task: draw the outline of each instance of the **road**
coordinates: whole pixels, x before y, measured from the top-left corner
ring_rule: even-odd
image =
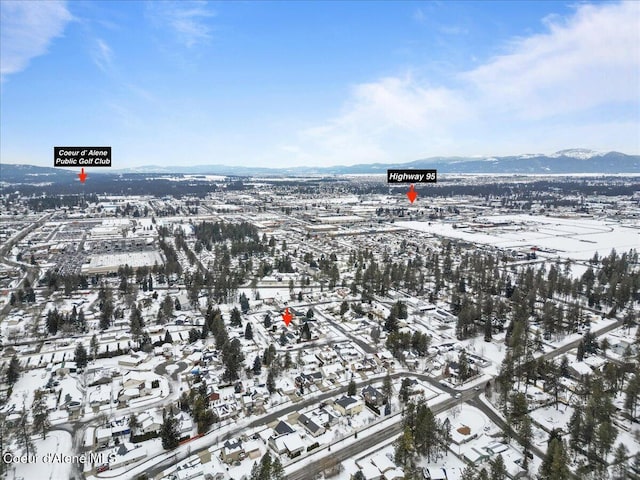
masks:
[[[16,262],[7,258],[6,256],[16,244],[34,230],[50,219],[53,213],[43,215],[40,219],[39,219],[27,227],[26,227],[13,237],[4,245],[0,249],[0,258],[3,263],[22,269],[26,269],[26,272],[24,276],[13,290],[16,291],[23,287],[25,280],[28,279],[32,286],[36,281],[39,270],[38,266],[27,266],[23,263]],[[4,316],[8,314],[12,308],[9,302],[0,310],[0,315]]]
[[[301,462],[300,468],[294,471],[287,476],[287,480],[304,480],[312,478],[331,466],[358,455],[366,450],[375,446],[394,436],[399,435],[402,431],[402,417],[398,415],[396,423],[384,429],[359,438],[357,442],[352,443],[344,447],[340,447],[340,442],[337,442],[337,449],[335,445],[330,454],[320,459],[310,463]],[[445,411],[455,406],[461,399],[450,398],[430,408],[435,415]],[[475,393],[471,391],[472,396]]]
[[[216,430],[208,432],[211,442],[206,446],[188,451],[186,445],[177,449],[176,454],[155,464],[150,463],[144,471],[153,479],[166,469],[178,462],[208,449],[213,445],[218,442],[234,438],[245,431],[257,427],[269,424],[293,412],[297,412],[343,393],[346,393],[348,386],[343,386],[290,405],[261,417],[244,426],[236,427],[220,437]],[[390,375],[392,379],[408,377],[418,379],[427,382],[451,395],[456,393],[456,391],[440,384],[427,374],[402,371]],[[461,399],[448,398],[443,404],[450,408],[458,402],[473,397],[477,392],[470,390],[464,392]],[[378,377],[356,382],[358,389],[370,384],[381,382],[382,378]],[[388,430],[384,430],[385,435],[388,439],[390,435]],[[153,459],[144,463],[152,462],[158,459]]]

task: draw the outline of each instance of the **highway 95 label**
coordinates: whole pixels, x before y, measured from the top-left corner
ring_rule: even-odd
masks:
[[[54,147],[54,167],[111,167],[111,147],[106,147]]]
[[[434,169],[387,169],[387,183],[437,183],[437,171]]]

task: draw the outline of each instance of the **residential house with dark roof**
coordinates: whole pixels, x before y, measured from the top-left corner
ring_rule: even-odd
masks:
[[[337,411],[343,415],[348,416],[352,416],[362,411],[364,407],[364,403],[360,400],[354,397],[348,396],[344,396],[334,402],[334,407]]]
[[[314,418],[309,417],[305,414],[301,414],[298,418],[297,422],[304,426],[304,427],[311,435],[315,437],[323,434],[326,430],[323,425],[318,424]]]

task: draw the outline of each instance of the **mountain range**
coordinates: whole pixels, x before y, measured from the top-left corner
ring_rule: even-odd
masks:
[[[352,174],[383,174],[389,168],[424,169],[437,169],[438,173],[483,174],[609,174],[640,173],[640,155],[629,155],[614,151],[603,153],[585,149],[567,149],[549,155],[541,154],[526,154],[513,156],[491,157],[432,157],[404,163],[376,163],[347,166],[281,168],[255,167],[220,165],[149,166],[121,169],[88,169],[91,173],[124,175],[131,174],[185,174],[198,175],[211,174],[241,176],[270,175],[329,175]],[[8,184],[48,182],[55,182],[69,179],[69,170],[57,168],[6,164],[0,163],[0,181]],[[117,158],[113,161],[117,166]]]

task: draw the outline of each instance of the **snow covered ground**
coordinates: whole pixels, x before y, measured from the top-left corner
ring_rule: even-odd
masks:
[[[72,455],[72,439],[69,433],[57,430],[48,433],[46,439],[38,438],[34,443],[36,450],[35,457],[36,461],[27,463],[12,463],[8,470],[7,479],[17,479],[21,478],[26,479],[42,480],[49,479],[64,479],[69,478],[72,471],[72,463],[66,458],[57,458],[53,456],[54,454],[67,455]]]
[[[475,219],[477,223],[490,222],[511,222],[511,225],[487,228],[455,228],[453,223],[406,221],[396,222],[396,225],[405,228],[458,239],[480,244],[492,245],[500,248],[522,250],[537,247],[545,251],[540,256],[553,258],[557,256],[577,260],[591,259],[596,251],[600,256],[608,254],[613,247],[619,252],[639,247],[640,241],[640,228],[606,220],[549,217],[536,215],[495,215]]]

